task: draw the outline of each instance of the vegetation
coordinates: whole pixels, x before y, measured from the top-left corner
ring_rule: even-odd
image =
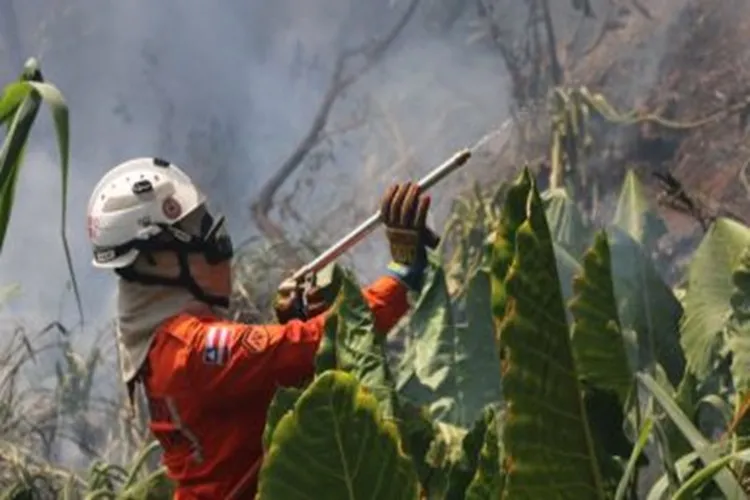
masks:
[[[720,115],[682,123],[651,114],[618,112],[601,95],[565,86],[556,59],[548,76],[534,74],[535,85],[513,78],[519,102],[527,104],[545,94],[549,84],[548,171],[523,168],[512,180],[458,197],[443,232],[443,246],[431,256],[425,288],[413,297],[413,310],[391,333],[398,346],[373,331],[373,319],[360,294],[360,285],[349,270],[335,267],[340,286],[316,362],[316,377],[307,387],[280,389],[270,409],[263,441],[267,452],[260,474],[260,498],[306,499],[310,491],[325,491],[325,498],[464,499],[628,499],[745,498],[750,491],[750,377],[750,228],[727,215],[701,219],[705,232],[681,280],[663,271],[677,267],[658,247],[668,228],[649,199],[643,178],[632,168],[623,173],[612,215],[600,210],[605,189],[589,164],[596,130],[605,122],[617,127],[652,122],[670,130],[699,127]],[[84,355],[73,350],[67,329],[54,323],[34,337],[17,328],[0,354],[0,489],[4,498],[168,498],[173,487],[158,463],[159,446],[150,439],[143,414],[129,415],[122,395],[102,397],[91,383],[102,369],[100,342]],[[50,104],[57,129],[65,194],[68,156],[67,107],[56,87],[42,81],[40,70],[32,60],[20,80],[6,87],[0,99],[0,122],[8,126],[0,154],[0,249],[9,220],[24,147],[42,100]],[[256,274],[254,254],[249,250],[238,259],[238,317],[266,318],[269,304],[248,294],[243,277]],[[50,388],[28,390],[19,374],[56,358],[49,353],[61,353]],[[70,439],[85,456],[64,460]],[[671,201],[691,202],[680,188],[672,186]],[[747,109],[744,101],[721,111],[721,117]],[[541,25],[549,15],[548,2],[527,2],[542,10]],[[589,2],[572,2],[585,13]],[[266,218],[267,205],[257,211]]]
[[[425,288],[415,300],[415,310],[399,329],[408,340],[402,359],[393,359],[372,329],[372,321],[351,274],[341,270],[344,282],[318,358],[318,376],[305,390],[279,394],[270,415],[267,432],[268,455],[261,471],[261,497],[302,499],[306,490],[326,491],[330,498],[358,498],[374,491],[388,498],[501,498],[560,498],[635,498],[633,483],[647,462],[659,461],[665,472],[645,498],[744,498],[746,452],[744,374],[742,359],[743,290],[748,254],[743,252],[750,229],[722,218],[714,223],[696,254],[682,302],[659,277],[644,249],[651,213],[635,176],[629,176],[622,192],[615,220],[601,228],[586,225],[564,190],[540,192],[527,168],[503,193],[475,203],[471,228],[488,236],[485,248],[479,248],[461,237],[450,265],[460,267],[470,252],[482,256],[450,274],[464,277],[458,293],[449,293],[445,268],[435,259]],[[703,402],[727,412],[722,439],[711,442],[704,436],[716,429],[700,425]],[[710,271],[705,271],[706,248],[720,244],[737,257],[721,266],[713,259]],[[309,477],[288,477],[300,456],[319,457]],[[717,322],[701,328],[693,324],[697,317]],[[722,290],[706,286],[706,279],[726,283]],[[642,456],[645,443],[651,443],[659,451]],[[573,247],[570,242],[585,242],[586,250]],[[738,244],[726,248],[730,234]]]

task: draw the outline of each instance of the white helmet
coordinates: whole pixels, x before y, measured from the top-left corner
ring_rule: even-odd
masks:
[[[129,160],[116,166],[101,179],[95,188],[89,201],[87,215],[88,234],[94,250],[93,265],[98,268],[117,269],[127,267],[135,261],[139,253],[138,243],[152,238],[163,231],[165,227],[172,226],[204,203],[205,197],[182,170],[166,161],[156,158],[144,157]]]

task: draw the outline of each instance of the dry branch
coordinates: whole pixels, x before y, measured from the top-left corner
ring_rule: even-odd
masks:
[[[282,259],[291,265],[298,266],[303,264],[302,260],[286,237],[282,227],[272,220],[269,215],[275,195],[286,180],[301,166],[308,155],[326,136],[325,131],[330,113],[336,101],[345,89],[351,86],[375,64],[380,61],[391,45],[403,30],[415,12],[420,0],[411,0],[405,11],[398,21],[382,38],[373,40],[355,48],[343,50],[337,57],[328,87],[308,131],[300,142],[267,183],[263,186],[257,199],[251,207],[253,217],[260,230],[267,239],[283,248]],[[365,59],[356,69],[350,67],[357,58]]]
[[[542,0],[541,6],[544,24],[547,37],[547,49],[549,53],[551,74],[554,85],[557,86],[561,85],[563,77],[561,67],[557,55],[557,44],[556,37],[548,0]]]

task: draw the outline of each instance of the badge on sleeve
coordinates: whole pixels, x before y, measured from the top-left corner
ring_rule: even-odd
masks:
[[[252,354],[263,352],[267,348],[269,341],[269,336],[267,331],[262,327],[258,327],[254,326],[247,329],[247,331],[242,335],[241,344]]]
[[[205,342],[203,352],[203,360],[205,364],[214,365],[223,365],[229,357],[230,353],[229,342],[229,330],[225,327],[211,327],[208,332],[205,338]]]

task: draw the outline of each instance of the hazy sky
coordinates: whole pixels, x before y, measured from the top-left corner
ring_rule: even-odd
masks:
[[[151,0],[80,0],[62,3],[45,0],[13,0],[18,18],[23,56],[39,56],[45,76],[63,91],[71,108],[71,163],[68,235],[89,319],[102,320],[111,317],[112,276],[92,269],[85,233],[85,206],[94,184],[111,166],[135,156],[160,155],[174,162],[192,174],[225,213],[237,241],[254,233],[248,207],[262,184],[291,152],[307,129],[329,80],[332,60],[338,49],[387,30],[408,1],[290,0],[259,1]],[[498,52],[482,43],[469,43],[474,10],[468,7],[450,29],[435,24],[461,10],[461,0],[426,1],[382,63],[348,91],[331,116],[332,129],[354,129],[333,137],[332,146],[320,150],[333,156],[315,173],[302,169],[296,179],[314,178],[317,184],[301,188],[291,203],[312,229],[324,216],[341,218],[331,239],[340,237],[372,210],[388,181],[420,177],[460,147],[468,146],[507,117],[508,84]],[[22,173],[13,217],[0,265],[0,284],[19,281],[24,293],[12,306],[34,323],[44,324],[59,317],[61,306],[69,319],[75,311],[71,294],[65,292],[67,273],[59,240],[59,174],[54,140],[46,111],[41,114]],[[375,235],[358,250],[357,268],[372,278],[388,258],[381,235]],[[652,49],[639,83],[652,79],[665,45],[661,36],[661,46],[650,45],[640,50]],[[580,18],[571,14],[566,2],[556,3],[556,22],[562,33],[578,24]],[[502,21],[508,29],[521,26],[515,18],[520,3],[503,0]],[[0,51],[0,75],[15,75],[6,50]],[[597,23],[584,24],[582,46],[598,33]],[[451,200],[438,198],[435,212],[444,214]],[[598,1],[593,4],[601,20],[608,2]],[[356,204],[336,212],[337,206],[348,201]],[[396,162],[407,153],[411,162]],[[293,181],[282,192],[291,193]]]
[[[85,203],[97,179],[110,167],[135,155],[163,155],[194,175],[228,215],[237,240],[253,231],[248,206],[258,189],[296,145],[308,126],[328,82],[332,57],[340,44],[385,31],[406,4],[403,0],[390,10],[373,1],[352,13],[346,1],[205,2],[197,0],[145,1],[77,1],[67,11],[54,2],[15,1],[25,55],[39,55],[45,76],[63,91],[71,108],[71,156],[69,237],[89,316],[95,317],[111,295],[111,277],[91,269],[84,229]],[[323,187],[304,194],[303,211],[316,223],[315,214],[333,208],[337,191],[350,187],[343,200],[355,195],[363,204],[374,203],[390,177],[382,174],[395,157],[394,134],[415,145],[414,157],[422,164],[414,175],[420,176],[457,148],[470,143],[506,114],[506,89],[501,61],[494,52],[465,44],[465,33],[443,34],[425,29],[427,13],[422,10],[387,59],[350,92],[331,118],[335,129],[357,123],[364,112],[373,118],[350,134],[336,136],[335,163],[320,171]],[[8,238],[0,264],[0,284],[20,280],[25,294],[14,305],[24,304],[42,323],[57,317],[60,300],[73,312],[71,296],[63,296],[66,273],[58,235],[59,173],[47,114],[42,116],[27,157]],[[378,155],[366,171],[366,158]]]

